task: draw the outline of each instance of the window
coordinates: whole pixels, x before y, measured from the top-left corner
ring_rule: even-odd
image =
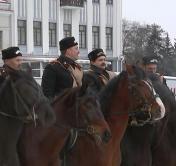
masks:
[[[106,30],[106,49],[108,50],[112,50],[112,43],[113,39],[112,32],[112,28],[111,27],[107,27]]]
[[[93,3],[99,3],[99,0],[92,0]]]
[[[40,62],[33,62],[31,63],[32,75],[34,77],[40,77]]]
[[[113,0],[106,0],[106,4],[113,4]]]
[[[64,37],[71,37],[72,33],[71,35],[71,24],[65,24],[63,25],[64,27]]]
[[[92,42],[93,46],[92,44],[93,49],[99,48],[99,27],[95,26],[93,27],[92,28],[92,38],[93,42],[92,40],[93,44]]]
[[[35,21],[34,22],[33,29],[34,33],[33,31],[34,35],[34,46],[41,46],[42,44],[42,31],[41,22]]]
[[[18,20],[17,25],[18,23],[18,45],[26,45],[26,20]]]
[[[57,33],[56,26],[57,28],[56,23],[49,23],[49,46],[52,47],[56,47],[57,46],[56,42],[57,44]]]
[[[2,49],[2,39],[3,39],[2,35],[2,31],[0,31],[0,49]]]
[[[87,41],[86,43],[87,39],[86,26],[82,25],[80,25],[79,28],[79,47],[82,48],[86,48],[87,46]]]

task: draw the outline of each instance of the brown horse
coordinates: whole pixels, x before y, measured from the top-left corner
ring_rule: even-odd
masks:
[[[154,87],[156,91],[159,95],[165,106],[166,110],[166,114],[164,118],[157,122],[153,124],[146,124],[143,126],[128,126],[128,127],[122,140],[121,144],[122,158],[122,162],[121,166],[176,166],[175,152],[176,154],[176,145],[175,141],[176,137],[176,127],[175,123],[176,119],[176,103],[175,98],[172,93],[167,86],[160,82],[158,75],[152,74],[150,78]]]
[[[100,99],[100,102],[104,116],[110,127],[112,133],[112,137],[108,144],[103,145],[99,148],[95,147],[93,143],[92,143],[87,139],[80,139],[69,155],[68,159],[69,163],[68,166],[101,166],[119,166],[121,161],[120,147],[120,143],[123,136],[128,123],[128,116],[137,113],[141,110],[144,112],[148,112],[151,116],[151,121],[162,118],[164,115],[165,110],[161,101],[156,95],[155,97],[155,92],[152,86],[146,79],[144,72],[140,69],[136,67],[127,65],[127,71],[121,72],[119,76],[110,81],[105,88],[101,91],[99,95]],[[84,156],[78,156],[84,153]],[[84,146],[87,144],[89,146]],[[82,149],[85,148],[85,150]]]
[[[101,112],[99,104],[95,97],[90,96],[79,88],[73,88],[66,91],[54,101],[53,106],[56,116],[57,120],[55,125],[51,127],[47,128],[41,127],[26,126],[25,130],[24,130],[19,143],[19,153],[22,166],[59,166],[59,153],[63,148],[69,136],[71,128],[77,131],[77,138],[82,137],[87,138],[93,141],[95,146],[103,144],[103,142],[107,142],[110,138],[110,131],[108,126]]]
[[[19,159],[16,149],[16,146],[24,125],[24,123],[31,123],[35,125],[44,126],[49,126],[55,124],[55,116],[51,106],[46,97],[42,93],[41,89],[34,79],[30,76],[24,72],[20,71],[16,71],[12,70],[13,71],[9,71],[9,75],[3,83],[0,90],[0,134],[1,132],[0,141],[0,166],[20,166]]]

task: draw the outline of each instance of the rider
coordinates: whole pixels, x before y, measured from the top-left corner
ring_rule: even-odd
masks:
[[[107,84],[109,80],[113,78],[113,77],[117,75],[114,72],[106,70],[106,55],[103,50],[104,49],[99,48],[92,51],[88,54],[88,57],[90,61],[90,67],[88,71],[84,73],[84,81],[87,85],[92,88],[95,94],[99,92],[102,88],[103,87]]]
[[[76,42],[74,37],[68,37],[64,38],[59,42],[61,54],[57,60],[53,61],[47,65],[44,71],[42,78],[42,88],[45,96],[52,100],[52,99],[65,89],[80,86],[82,85],[83,70],[79,64],[75,62],[79,57],[79,53],[78,43]]]
[[[152,79],[154,75],[158,77],[163,84],[167,85],[166,83],[166,79],[162,76],[164,75],[159,75],[161,74],[157,73],[157,69],[159,60],[159,58],[155,56],[146,56],[144,57],[143,57],[142,61],[142,65],[144,70],[149,77],[150,78]]]
[[[5,64],[1,67],[0,68],[0,86],[1,86],[3,82],[6,78],[8,76],[8,72],[11,71],[15,70],[19,70],[21,69],[22,59],[22,55],[19,48],[17,47],[9,47],[7,48],[2,50],[2,59],[4,63]]]

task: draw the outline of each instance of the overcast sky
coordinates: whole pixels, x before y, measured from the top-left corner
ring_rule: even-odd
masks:
[[[173,43],[173,39],[176,38],[176,0],[122,0],[123,4],[122,3],[123,9],[123,18],[133,21],[137,21],[141,23],[148,23],[150,24],[155,23],[161,26],[164,30],[168,32],[170,37]]]

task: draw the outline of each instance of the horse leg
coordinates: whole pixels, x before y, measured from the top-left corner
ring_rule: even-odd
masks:
[[[4,126],[7,126],[8,123],[8,127],[4,127],[1,131],[3,130],[0,140],[1,145],[0,150],[0,165],[3,166],[20,166],[20,164],[18,156],[16,147],[20,134],[22,130],[22,122],[12,119],[5,119],[5,118],[0,122],[4,121]]]

